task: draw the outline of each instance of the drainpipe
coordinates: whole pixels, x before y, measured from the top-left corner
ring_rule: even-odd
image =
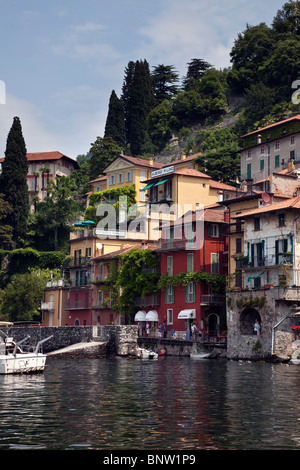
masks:
[[[293,224],[294,226],[294,231],[293,229],[294,234],[293,249],[293,265],[294,269],[293,270],[293,284],[296,285],[297,285],[297,281],[296,276],[297,278],[296,267],[296,224],[297,220],[300,216],[300,213],[294,220]]]

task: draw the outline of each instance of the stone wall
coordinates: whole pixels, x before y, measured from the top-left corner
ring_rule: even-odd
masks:
[[[127,356],[136,356],[137,352],[138,326],[134,325],[105,325],[101,326],[98,326],[98,337],[100,341],[107,342],[107,350],[110,355]]]

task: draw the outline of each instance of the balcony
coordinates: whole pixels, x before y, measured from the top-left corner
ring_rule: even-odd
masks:
[[[249,261],[245,266],[239,266],[240,268],[242,267],[246,270],[261,268],[261,267],[268,268],[285,265],[291,266],[293,263],[293,253],[276,253],[278,254],[273,254],[260,257],[256,256]],[[237,268],[238,266],[238,259],[237,261]]]
[[[187,239],[183,239],[177,240],[173,239],[171,240],[162,241],[158,244],[157,249],[157,251],[164,252],[172,250],[173,251],[185,250],[186,249]]]
[[[75,300],[73,301],[69,301],[64,304],[64,310],[73,310],[90,309],[91,307],[90,302],[85,300]]]
[[[225,305],[225,296],[214,294],[204,294],[206,295],[201,295],[201,297],[200,304],[203,306],[218,305],[217,306]]]
[[[53,302],[42,302],[41,305],[41,310],[44,311],[52,311],[54,310],[54,306]]]
[[[69,263],[69,267],[74,267],[90,265],[91,263],[91,257],[86,257],[83,256],[79,257],[75,257],[71,259]]]

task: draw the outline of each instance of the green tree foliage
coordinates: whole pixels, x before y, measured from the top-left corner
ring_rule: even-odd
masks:
[[[131,100],[131,89],[133,81],[135,70],[135,61],[130,61],[125,69],[123,82],[122,89],[121,99],[123,103],[124,114],[125,128],[126,144],[130,141],[131,125],[131,114],[130,110]]]
[[[51,274],[49,270],[38,270],[34,271],[31,271],[24,274],[15,274],[1,295],[1,302],[0,315],[2,320],[11,321],[13,322],[24,321],[40,320],[40,308],[43,297],[44,290],[46,286],[46,282],[51,279]]]
[[[155,101],[148,61],[144,60],[145,61],[137,61],[135,65],[135,70],[130,92],[130,127],[129,142],[132,155],[140,155],[145,141],[145,135],[147,128],[147,117],[150,111],[155,106]]]
[[[1,191],[4,195],[6,201],[10,206],[12,210],[6,213],[4,224],[13,227],[13,241],[18,247],[22,244],[26,234],[27,220],[29,212],[29,198],[26,177],[28,170],[28,165],[26,147],[22,132],[21,123],[19,117],[14,117],[12,126],[8,135],[5,154],[5,159],[2,165],[2,172],[0,181]]]
[[[174,65],[166,65],[160,64],[153,68],[151,75],[153,83],[153,87],[154,93],[156,100],[156,105],[158,105],[165,100],[169,100],[173,98],[178,93],[179,89],[179,76],[175,69]]]
[[[281,34],[287,36],[293,35],[300,36],[300,20],[299,22],[300,14],[300,1],[298,0],[296,1],[290,1],[284,4],[281,10],[278,11],[273,20],[272,27],[277,34]]]
[[[36,203],[36,212],[32,216],[29,236],[31,236],[33,246],[36,246],[39,250],[48,251],[54,250],[57,251],[67,249],[69,236],[72,226],[71,224],[83,209],[83,205],[78,200],[77,186],[75,180],[69,177],[61,177],[55,182],[50,179],[47,189],[47,195],[44,201]]]
[[[200,139],[202,142],[200,146],[200,150],[203,154],[196,159],[199,166],[200,171],[204,171],[216,181],[221,181],[227,184],[235,185],[236,179],[240,172],[239,166],[240,160],[238,139],[232,129],[225,128],[217,131],[202,131]]]
[[[104,171],[113,160],[121,153],[123,149],[110,137],[103,138],[97,137],[96,141],[91,145],[90,152],[91,156],[90,161],[90,180],[95,179],[104,175]]]
[[[183,80],[183,88],[186,92],[193,89],[198,87],[197,86],[208,69],[212,66],[207,62],[202,59],[198,59],[194,58],[188,63],[187,64],[188,68],[187,73]]]
[[[171,137],[172,133],[170,126],[170,121],[172,114],[172,105],[171,101],[167,99],[163,101],[152,110],[150,112],[148,116],[147,125],[149,135],[155,147],[155,151],[159,151],[163,149]]]
[[[105,129],[104,138],[111,137],[115,142],[119,146],[124,150],[126,142],[125,129],[124,112],[123,101],[118,98],[114,90],[113,90],[110,97],[108,113],[106,121]]]
[[[11,249],[14,247],[13,236],[13,230],[12,226],[4,224],[3,222],[12,211],[12,209],[8,202],[4,200],[4,195],[0,193],[0,249]]]

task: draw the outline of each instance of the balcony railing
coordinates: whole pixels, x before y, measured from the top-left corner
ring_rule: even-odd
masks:
[[[87,265],[91,264],[91,257],[88,257],[83,256],[79,257],[74,257],[74,258],[70,260],[69,265],[71,267],[75,267],[80,266]]]
[[[187,239],[182,239],[178,240],[175,239],[171,240],[161,241],[158,245],[157,250],[159,251],[178,250],[184,250],[186,249],[186,245],[188,241]]]
[[[83,300],[79,300],[75,301],[69,301],[65,303],[64,308],[66,310],[73,310],[86,309],[90,309],[91,307],[91,306],[90,302]]]
[[[201,305],[217,305],[219,306],[225,304],[225,297],[220,295],[214,294],[203,294],[205,295],[201,295]]]
[[[275,254],[267,255],[262,257],[256,256],[248,261],[248,263],[243,266],[238,266],[240,267],[244,267],[245,269],[250,268],[270,267],[274,266],[283,265],[292,265],[293,263],[293,255],[290,253],[277,253],[279,254]]]

